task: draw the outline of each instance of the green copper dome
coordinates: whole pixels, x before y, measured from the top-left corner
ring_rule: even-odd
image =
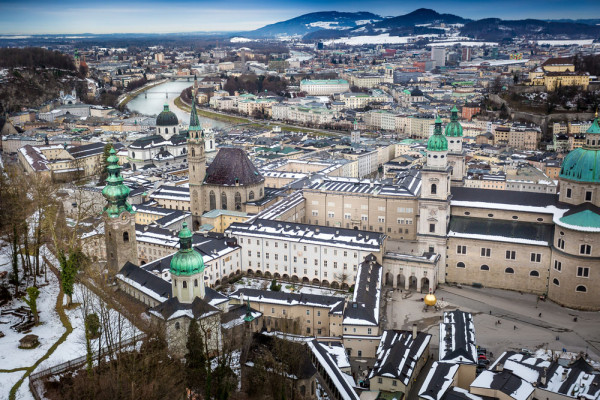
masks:
[[[108,164],[107,169],[108,173],[107,184],[102,191],[102,195],[106,198],[108,204],[104,207],[103,212],[107,212],[110,217],[117,217],[126,211],[133,214],[134,212],[132,206],[126,201],[131,190],[127,186],[123,184],[123,178],[120,174],[121,167],[118,164],[118,158],[114,149],[115,148],[111,148],[109,157],[107,159]]]
[[[168,104],[165,104],[164,107],[163,111],[157,116],[156,121],[156,125],[159,126],[174,126],[178,125],[179,122],[177,116],[171,111],[170,110]]]
[[[180,247],[178,251],[171,260],[170,269],[171,274],[178,276],[188,276],[204,272],[204,264],[202,255],[192,248],[192,233],[184,221],[183,227],[178,236],[179,237]]]
[[[586,144],[583,148],[578,148],[570,152],[564,159],[559,177],[562,178],[581,182],[600,183],[600,126],[598,120],[597,112],[596,116],[591,126],[586,133]],[[599,137],[595,138],[596,134]]]
[[[451,111],[451,121],[446,126],[445,131],[445,135],[449,137],[463,137],[463,129],[461,125],[458,121],[458,110],[455,105]]]
[[[435,123],[434,132],[429,139],[427,143],[427,151],[448,151],[448,142],[446,138],[442,133],[442,128],[441,126],[442,122],[438,114]]]

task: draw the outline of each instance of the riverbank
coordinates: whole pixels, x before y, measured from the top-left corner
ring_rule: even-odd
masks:
[[[117,104],[118,107],[126,107],[127,103],[142,93],[154,87],[169,81],[166,77],[165,79],[158,81],[149,83],[138,89],[132,92],[126,93],[122,95],[122,97]]]
[[[280,127],[282,131],[305,133],[321,136],[329,137],[330,136],[338,136],[334,133],[332,133],[315,129],[299,127],[290,125],[270,122],[258,122],[247,118],[228,115],[227,114],[196,108],[198,115],[203,117],[221,121],[237,125],[246,124],[249,126],[259,128],[272,128],[276,126]],[[174,105],[183,111],[189,113],[191,110],[191,106],[187,104],[179,97],[174,100]]]

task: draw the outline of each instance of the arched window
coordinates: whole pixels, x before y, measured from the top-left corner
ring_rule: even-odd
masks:
[[[182,286],[185,290],[187,287],[187,281],[184,280],[182,283]]]
[[[195,150],[193,147],[191,153],[193,154],[191,154],[193,158],[195,155]]]
[[[263,196],[263,189],[261,188],[259,192],[259,195],[261,199]]]
[[[583,285],[579,285],[576,287],[576,291],[579,292],[587,292],[587,288]]]
[[[178,330],[180,329],[180,324],[181,323],[177,322],[175,324],[175,329]]]
[[[132,152],[132,156],[130,157],[135,158],[135,152]]]
[[[123,235],[123,241],[125,242],[129,242],[129,236],[128,232],[124,232]]]
[[[168,134],[169,133],[168,128],[165,128],[165,134]]]
[[[535,277],[539,277],[539,272],[537,270],[533,270],[531,271],[530,272],[530,276]]]
[[[457,265],[458,268],[465,268],[465,264],[462,262],[458,262]]]
[[[505,273],[510,274],[514,274],[514,269],[510,267],[509,267],[505,269]]]
[[[209,200],[210,210],[212,210],[216,209],[216,197],[214,191],[211,190],[209,194]]]
[[[432,184],[431,187],[431,194],[436,194],[437,192],[437,186],[436,184]]]
[[[196,278],[194,281],[194,287],[198,287],[198,281]]]
[[[254,200],[254,192],[252,191],[250,191],[248,195],[248,199],[250,200]]]
[[[236,211],[240,211],[242,207],[241,206],[241,196],[239,192],[236,192],[235,195],[235,209]]]
[[[557,286],[560,286],[559,280],[556,278],[553,279],[553,284]]]
[[[226,210],[227,210],[227,196],[225,192],[223,191],[221,194],[221,209]]]
[[[480,269],[484,271],[489,271],[489,266],[484,264],[485,265],[481,265]]]

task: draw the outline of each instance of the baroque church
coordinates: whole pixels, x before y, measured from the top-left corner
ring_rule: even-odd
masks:
[[[179,164],[183,164],[187,160],[188,152],[188,144],[187,139],[190,132],[180,129],[178,117],[169,109],[169,105],[165,103],[163,111],[156,117],[156,133],[152,135],[140,138],[131,143],[128,147],[128,160],[133,170],[137,170],[149,167],[159,167]],[[205,130],[205,152],[209,153],[216,151],[216,146],[214,134],[213,130]]]

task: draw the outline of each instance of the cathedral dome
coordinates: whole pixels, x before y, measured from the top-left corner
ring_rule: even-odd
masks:
[[[180,247],[178,251],[171,260],[170,267],[170,274],[178,276],[189,276],[204,272],[204,263],[202,255],[192,248],[192,233],[185,222],[184,222],[181,230],[178,235],[180,244]]]
[[[156,121],[156,125],[159,126],[174,126],[178,125],[179,122],[177,116],[173,112],[169,110],[169,105],[165,103],[163,111],[157,116]]]
[[[415,87],[411,92],[411,96],[415,97],[419,97],[424,95],[422,91],[417,87]]]
[[[580,182],[596,183],[600,183],[600,127],[597,114],[591,126],[586,133],[586,145],[570,152],[565,158],[563,162],[559,177],[562,178]]]
[[[438,114],[438,116],[435,121],[435,126],[433,135],[431,135],[427,143],[427,151],[448,151],[448,142],[446,138],[442,133],[441,123],[442,122]]]
[[[445,135],[449,137],[463,137],[463,130],[462,126],[458,121],[458,110],[455,105],[451,111],[451,121],[446,126],[445,131]]]
[[[206,171],[205,183],[209,184],[234,186],[235,185],[251,185],[258,184],[264,181],[264,178],[248,157],[245,151],[239,148],[221,148],[212,162]]]

